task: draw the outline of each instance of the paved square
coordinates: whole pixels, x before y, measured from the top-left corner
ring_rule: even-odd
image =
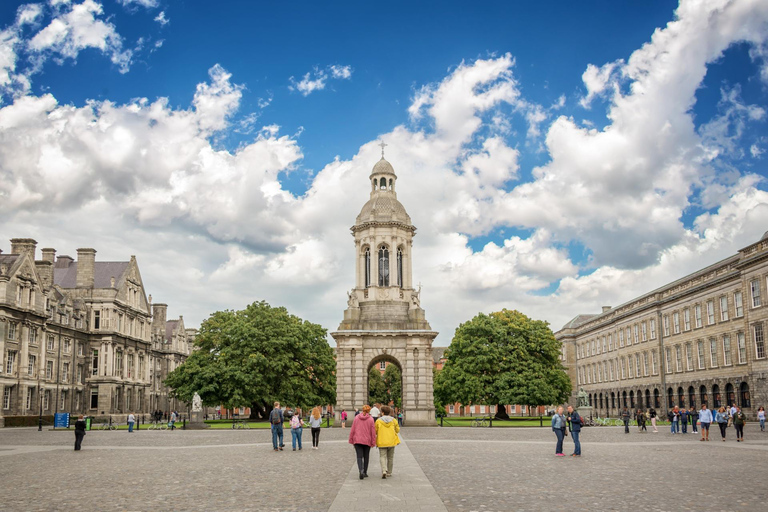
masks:
[[[0,500],[9,511],[96,510],[281,510],[314,511],[340,510],[437,511],[550,510],[554,507],[576,506],[596,510],[761,510],[768,499],[768,434],[761,434],[755,424],[747,425],[745,443],[721,442],[716,431],[708,444],[699,442],[696,434],[670,436],[669,432],[624,434],[622,428],[588,428],[583,434],[583,458],[554,458],[554,437],[549,429],[403,428],[404,445],[397,449],[393,479],[380,480],[377,451],[373,450],[368,480],[358,480],[353,451],[346,441],[349,430],[323,429],[319,450],[312,450],[307,431],[303,451],[273,453],[268,431],[88,432],[81,452],[73,452],[73,433],[8,428],[0,430]],[[565,449],[573,448],[568,437]]]

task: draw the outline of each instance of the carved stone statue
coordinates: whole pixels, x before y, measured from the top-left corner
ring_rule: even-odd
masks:
[[[589,405],[589,401],[588,394],[581,387],[578,393],[578,407],[588,407]]]
[[[201,412],[202,410],[202,402],[201,398],[197,392],[194,395],[192,402],[192,411],[195,412]]]
[[[420,307],[420,287],[418,291],[413,291],[411,295],[411,299],[412,305],[416,308]]]
[[[347,292],[348,298],[348,306],[354,308],[359,306],[357,295],[355,290],[353,289],[351,292]]]

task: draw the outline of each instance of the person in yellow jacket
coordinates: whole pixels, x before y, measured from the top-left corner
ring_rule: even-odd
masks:
[[[376,439],[377,448],[379,448],[380,462],[382,470],[382,480],[392,476],[395,448],[400,442],[399,436],[400,428],[397,420],[391,416],[391,407],[382,405],[381,410],[382,416],[375,421]]]

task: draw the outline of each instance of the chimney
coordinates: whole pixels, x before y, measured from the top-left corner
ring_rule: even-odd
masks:
[[[11,254],[23,254],[28,253],[34,261],[35,257],[35,254],[37,242],[33,239],[27,238],[15,238],[10,240],[11,242]]]
[[[42,260],[45,261],[53,263],[55,262],[55,258],[56,250],[52,248],[43,248],[42,251]]]
[[[152,305],[152,324],[153,328],[162,330],[164,337],[167,315],[167,304],[160,303],[156,303]]]
[[[610,306],[602,306],[602,313],[605,313],[611,310],[612,307]]]
[[[73,258],[67,255],[60,255],[62,256],[58,256],[55,266],[55,268],[67,268],[71,265],[74,260]]]
[[[76,285],[79,288],[93,288],[94,284],[95,250],[91,248],[79,248],[77,251],[77,262]]]
[[[53,261],[41,260],[43,261],[36,261],[35,264],[36,269],[41,278],[43,287],[45,290],[51,287],[53,283],[53,271],[54,265]]]

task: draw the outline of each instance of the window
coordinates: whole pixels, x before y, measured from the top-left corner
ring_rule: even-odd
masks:
[[[697,304],[694,309],[695,324],[696,328],[702,327],[702,316],[701,305]]]
[[[385,370],[386,368],[386,361],[381,361],[379,364],[379,369],[381,370]]]
[[[634,339],[634,343],[637,344],[639,343],[639,328],[637,324],[636,323],[633,327]]]
[[[66,390],[61,392],[60,402],[60,406],[59,409],[61,410],[65,410],[66,408],[66,402],[67,392]]]
[[[34,376],[35,374],[36,356],[34,355],[28,355],[28,375],[30,376]]]
[[[629,326],[627,326],[625,330],[626,345],[629,346],[631,345],[631,330]]]
[[[714,308],[714,302],[713,300],[709,300],[708,302],[707,300],[707,309],[708,325],[712,325],[715,323]]]
[[[378,286],[389,286],[389,252],[387,246],[380,246],[378,253]]]
[[[398,287],[403,287],[403,253],[401,248],[398,248],[397,253],[397,283]]]
[[[652,374],[655,375],[658,373],[657,368],[657,353],[654,349],[651,353],[652,369]]]
[[[453,405],[449,405],[449,413],[453,414],[455,411],[455,406]]]
[[[686,367],[688,371],[694,370],[693,369],[693,361],[692,348],[690,343],[687,343],[685,347],[686,353]]]
[[[75,402],[74,409],[77,410],[75,411],[80,410],[81,398],[81,392],[79,391],[78,390],[75,394]]]
[[[674,311],[673,316],[673,320],[674,334],[679,334],[680,332],[680,322],[679,313]]]
[[[63,345],[63,349],[64,353],[70,353],[71,351],[71,347],[72,343],[70,339],[66,338],[65,337]]]
[[[140,354],[139,359],[139,367],[137,377],[142,378],[143,377],[145,373],[144,360],[144,356]]]
[[[123,351],[119,350],[115,352],[115,375],[122,375],[123,365]]]
[[[47,350],[52,351],[55,349],[55,340],[54,336],[48,336],[47,341]]]
[[[655,319],[651,319],[650,322],[650,338],[652,339],[656,339],[656,323]]]
[[[53,360],[50,360],[46,361],[46,379],[52,379],[53,375]]]
[[[670,334],[669,322],[669,318],[666,314],[663,318],[663,322],[664,336],[669,336]]]
[[[480,414],[485,414],[486,412],[486,407],[485,405],[481,405],[480,408]]]
[[[84,383],[83,378],[83,365],[77,365],[76,382],[77,383]]]
[[[9,322],[8,329],[8,335],[7,335],[9,340],[14,340],[16,335],[16,323],[14,322]]]
[[[13,373],[16,354],[16,351],[12,351],[10,349],[7,353],[6,364],[6,373],[11,374]]]
[[[691,328],[690,317],[690,310],[686,308],[683,312],[684,320],[684,330],[688,332]]]
[[[50,410],[50,403],[51,391],[49,390],[45,390],[43,394],[43,410]]]
[[[676,367],[676,371],[681,373],[682,369],[682,351],[680,345],[676,345],[675,347]]]
[[[717,359],[717,342],[715,338],[710,338],[710,361],[711,367],[716,367],[718,366]]]
[[[77,355],[79,356],[83,356],[84,354],[84,347],[82,343],[78,343],[77,346]]]
[[[665,348],[665,357],[666,369],[666,373],[672,373],[671,358],[671,352],[670,348]]]
[[[633,378],[633,370],[632,355],[628,356],[627,365],[627,371],[629,379]]]
[[[28,339],[30,344],[37,344],[37,328],[33,327],[30,327],[28,333]]]
[[[704,342],[702,341],[698,341],[697,344],[698,366],[699,369],[705,369],[705,355]]]
[[[34,390],[32,387],[28,387],[27,390],[26,398],[25,409],[28,410],[32,409],[33,399],[33,394]]]
[[[603,352],[607,352],[607,343],[606,336],[603,336],[602,339],[602,346]]]
[[[594,339],[591,343],[591,354],[594,355],[596,354],[596,345]]]
[[[728,312],[728,307],[727,296],[722,296],[720,299],[720,305],[721,321],[726,321],[729,319]]]
[[[757,323],[753,325],[753,338],[755,342],[756,352],[756,358],[761,359],[766,357],[764,336],[763,327],[763,323]]]
[[[98,350],[94,349],[93,351],[92,349],[92,375],[98,375],[99,361],[99,354]]]
[[[641,372],[640,356],[639,354],[635,354],[635,373],[636,377],[640,378]]]
[[[626,378],[626,372],[625,367],[626,363],[625,362],[625,358],[622,357],[621,360],[621,378],[624,379]]]
[[[734,295],[735,317],[739,317],[743,316],[743,299],[741,291],[735,291]]]
[[[62,368],[62,379],[63,383],[67,383],[69,378],[69,363],[63,363]]]
[[[91,392],[90,408],[93,409],[97,409],[98,407],[98,389],[92,389]]]
[[[610,361],[609,364],[610,380],[613,381],[614,379],[614,365],[613,361]]]
[[[622,349],[624,346],[624,339],[623,330],[619,329],[619,333],[618,331],[619,337],[619,345]]]
[[[9,386],[5,386],[3,394],[3,409],[7,410],[10,409],[11,397],[11,389],[13,389]]]
[[[739,364],[743,364],[747,362],[745,333],[741,332],[737,334],[737,342],[738,360]]]
[[[648,376],[648,365],[649,367],[648,360],[648,353],[647,351],[643,353],[643,374],[644,376]]]
[[[755,308],[761,306],[760,283],[758,279],[755,279],[750,282],[750,286],[752,301],[752,307]]]
[[[644,321],[642,324],[642,341],[647,341],[647,322]]]
[[[608,340],[608,347],[609,351],[613,351],[613,347],[612,334],[608,334],[607,338]]]
[[[723,335],[723,340],[724,366],[728,366],[732,364],[731,353],[731,344],[729,335]]]
[[[101,319],[101,312],[97,310],[98,311],[94,311],[94,327],[95,331],[100,329]]]
[[[128,354],[127,357],[127,378],[131,378],[135,377],[134,372],[134,355],[132,354]]]

